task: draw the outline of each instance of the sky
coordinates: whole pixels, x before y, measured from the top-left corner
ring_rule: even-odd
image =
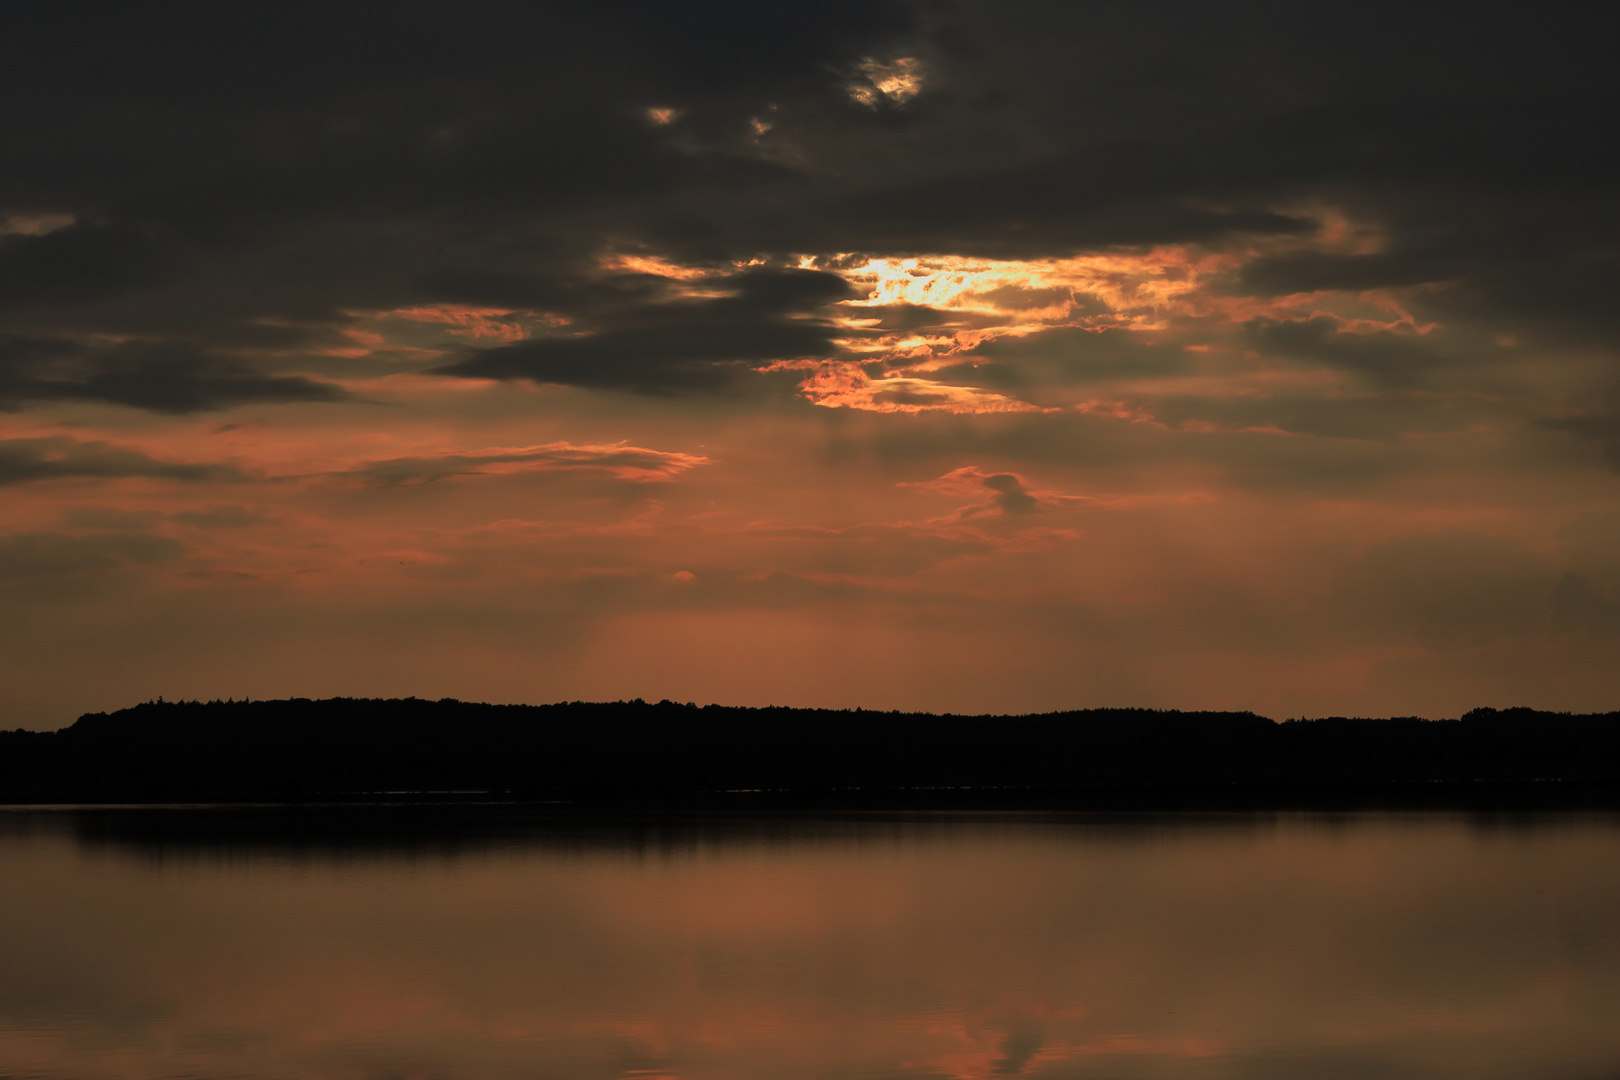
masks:
[[[1480,704],[1585,711],[1620,708],[1620,352],[1612,63],[1595,5],[913,2],[100,4],[9,4],[0,57],[0,708],[0,727],[48,728],[152,698],[406,696],[511,702],[629,699],[971,712],[1122,706],[1253,709],[1267,715],[1457,715]]]

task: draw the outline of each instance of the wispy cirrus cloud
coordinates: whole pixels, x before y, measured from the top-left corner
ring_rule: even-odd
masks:
[[[590,471],[608,474],[616,479],[638,483],[666,482],[693,468],[710,463],[706,456],[623,445],[577,445],[561,442],[536,446],[496,448],[377,460],[338,474],[382,486],[420,485],[457,477],[502,475],[554,471]]]

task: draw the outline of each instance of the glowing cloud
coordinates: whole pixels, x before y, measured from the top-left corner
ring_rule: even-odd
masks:
[[[1435,324],[1418,322],[1397,297],[1385,291],[1303,293],[1267,299],[1230,295],[1222,289],[1250,262],[1277,249],[1279,243],[1258,243],[1244,251],[1205,251],[1185,245],[1166,245],[1139,252],[1113,252],[1044,260],[993,260],[950,255],[852,260],[847,257],[799,259],[800,268],[829,270],[842,276],[861,296],[838,304],[835,323],[850,332],[835,344],[863,360],[792,361],[765,366],[764,371],[800,367],[816,372],[801,383],[800,394],[819,405],[885,412],[994,412],[1051,411],[1042,406],[969,385],[974,352],[988,343],[1057,329],[1133,332],[1144,345],[1156,344],[1149,335],[1174,333],[1196,319],[1207,333],[1236,333],[1253,320],[1324,320],[1338,334],[1427,334]],[[1351,232],[1339,217],[1322,211],[1325,247],[1343,246]],[[953,368],[949,382],[932,376],[943,368]],[[1210,345],[1190,345],[1187,350],[1210,354]],[[867,369],[873,363],[882,365],[877,375]]]
[[[994,260],[948,255],[901,259],[879,258],[837,271],[868,295],[862,300],[849,302],[851,307],[880,307],[903,303],[953,312],[990,315],[1010,321],[1011,326],[1041,326],[1069,321],[1087,297],[1106,304],[1110,318],[1093,315],[1086,325],[1146,325],[1158,313],[1199,290],[1204,279],[1236,270],[1240,260],[1229,254],[1198,253],[1182,246],[1155,248],[1145,253],[1091,255],[1059,260]]]
[[[643,255],[615,254],[602,260],[600,264],[601,269],[614,272],[647,274],[682,281],[697,279],[713,275],[713,271],[704,268],[681,266],[657,256]]]
[[[436,305],[389,311],[379,316],[397,318],[417,322],[443,324],[451,328],[448,333],[475,339],[489,339],[502,342],[523,341],[529,334],[520,321],[521,314],[508,309],[469,307],[449,305]]]
[[[922,90],[922,77],[918,59],[910,57],[903,57],[889,62],[870,58],[864,59],[856,65],[858,77],[849,83],[846,89],[850,97],[859,104],[875,109],[884,100],[897,105],[907,103]]]
[[[837,361],[812,362],[786,361],[764,367],[761,371],[790,370],[813,367],[816,371],[800,384],[800,394],[816,405],[832,408],[851,408],[865,411],[897,413],[943,412],[965,414],[1057,411],[973,387],[949,384],[915,376],[899,375],[875,378],[867,373],[859,362]]]

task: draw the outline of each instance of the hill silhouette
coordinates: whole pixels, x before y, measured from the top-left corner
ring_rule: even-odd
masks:
[[[1620,804],[1620,713],[1577,715],[1515,709],[1476,709],[1458,720],[1331,718],[1277,722],[1252,713],[1101,709],[1008,716],[729,707],[643,701],[494,706],[453,700],[335,698],[326,700],[151,702],[114,712],[88,714],[60,732],[0,732],[0,802],[238,801],[410,797],[637,801],[803,799],[875,804],[1021,806],[1433,803]]]

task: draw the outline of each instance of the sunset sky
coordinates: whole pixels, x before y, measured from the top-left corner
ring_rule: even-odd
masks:
[[[853,2],[459,3],[8,4],[0,70],[0,727],[46,728],[153,697],[419,696],[526,702],[617,698],[973,712],[1118,706],[1254,709],[1268,715],[1456,715],[1476,705],[1620,709],[1620,368],[1612,38],[1589,5]]]

